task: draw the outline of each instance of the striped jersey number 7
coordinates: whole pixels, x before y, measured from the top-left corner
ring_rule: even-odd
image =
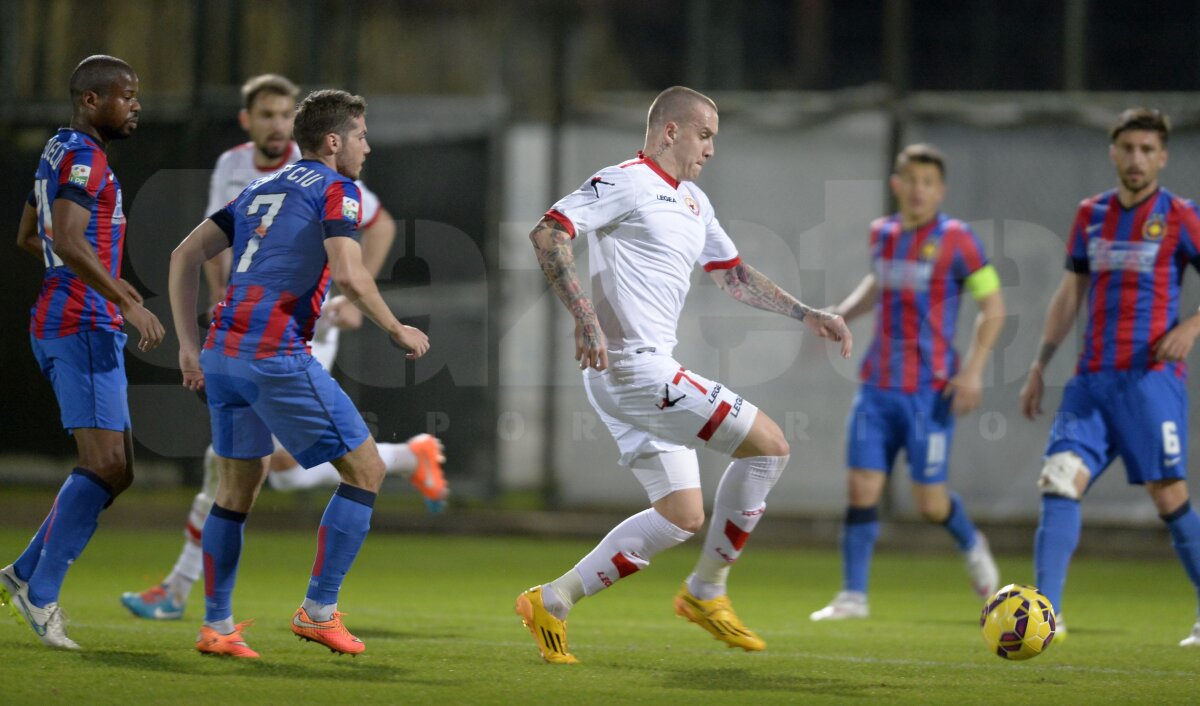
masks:
[[[266,212],[262,217],[259,225],[255,230],[235,268],[235,272],[244,272],[248,270],[252,260],[283,204],[287,194],[283,193],[257,195],[247,208],[247,215],[252,216],[259,212],[260,206],[267,206]]]

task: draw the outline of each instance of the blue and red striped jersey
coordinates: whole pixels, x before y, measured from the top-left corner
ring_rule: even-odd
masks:
[[[988,264],[983,249],[976,236],[965,223],[940,213],[931,222],[914,230],[904,231],[899,213],[878,219],[871,225],[870,238],[872,270],[876,277],[879,294],[875,306],[874,337],[861,367],[860,378],[864,384],[910,392],[941,389],[958,370],[958,356],[952,344],[956,330],[958,307],[966,278]]]
[[[57,198],[68,199],[89,210],[91,215],[86,227],[85,237],[113,278],[120,278],[124,244],[125,226],[120,185],[108,164],[105,152],[91,136],[73,129],[61,128],[46,144],[37,167],[31,203],[36,209],[46,268],[41,292],[31,312],[30,333],[38,338],[54,338],[89,330],[120,330],[124,322],[119,309],[76,276],[53,251],[54,229],[52,219],[52,205]]]
[[[204,347],[232,357],[255,359],[310,352],[308,345],[329,284],[330,274],[324,243],[326,238],[343,236],[357,239],[361,212],[361,193],[353,181],[318,161],[303,159],[251,183],[236,199],[209,217],[230,237],[234,264],[225,300],[217,306]]]
[[[1163,187],[1129,209],[1121,206],[1115,188],[1081,202],[1069,238],[1066,269],[1090,276],[1087,323],[1077,373],[1107,370],[1168,370],[1183,378],[1186,374],[1185,364],[1154,360],[1152,346],[1178,322],[1180,284],[1188,263],[1200,270],[1200,220],[1193,202],[1175,196]]]

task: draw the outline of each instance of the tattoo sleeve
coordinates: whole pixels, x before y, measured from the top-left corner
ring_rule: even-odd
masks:
[[[586,334],[590,328],[599,330],[593,305],[584,293],[576,271],[575,259],[572,252],[570,235],[555,219],[545,218],[531,231],[530,236],[539,264],[546,279],[554,289],[557,295],[580,325],[585,329]]]
[[[732,298],[755,308],[780,314],[803,321],[809,314],[824,319],[834,318],[832,314],[806,305],[781,288],[760,272],[746,264],[740,263],[724,272],[722,287]]]

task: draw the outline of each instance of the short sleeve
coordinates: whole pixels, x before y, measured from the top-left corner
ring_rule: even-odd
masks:
[[[710,272],[714,270],[729,269],[735,266],[741,262],[736,246],[721,225],[718,219],[713,215],[706,225],[705,244],[700,257],[700,263],[706,272]]]
[[[234,238],[235,227],[234,208],[235,200],[212,212],[208,217],[211,220],[223,231],[232,245]]]
[[[371,227],[378,217],[381,211],[381,203],[379,197],[372,191],[360,180],[354,183],[359,189],[361,196],[361,221],[359,227],[360,231]]]
[[[977,236],[966,224],[958,224],[954,231],[954,245],[953,278],[959,281],[963,281],[987,265],[987,260],[984,249]]]
[[[104,187],[106,182],[107,160],[104,152],[92,144],[84,144],[68,152],[60,162],[57,173],[57,191],[56,198],[65,198],[89,210],[93,207],[99,193]]]
[[[228,194],[226,185],[229,181],[229,173],[230,153],[226,152],[219,157],[215,165],[210,178],[208,200],[205,212],[212,214],[227,205],[236,195]]]
[[[1200,271],[1200,214],[1195,203],[1190,200],[1177,199],[1173,207],[1178,208],[1180,213],[1180,233],[1178,247],[1179,256]]]
[[[1079,206],[1068,240],[1067,251],[1064,268],[1077,274],[1084,274],[1090,272],[1090,266],[1087,249],[1087,231],[1093,208],[1087,201]]]
[[[635,180],[629,172],[619,167],[609,167],[585,181],[580,188],[556,202],[546,215],[562,223],[573,238],[580,233],[597,231],[620,221],[639,206],[639,194]]]
[[[357,240],[359,236],[358,228],[362,215],[362,199],[361,192],[354,182],[347,180],[338,180],[327,187],[323,197],[323,210],[322,219],[325,238],[336,237],[350,237]]]

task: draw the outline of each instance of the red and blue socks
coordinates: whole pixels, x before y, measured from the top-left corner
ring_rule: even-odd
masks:
[[[98,476],[87,469],[75,468],[63,484],[48,516],[25,551],[13,566],[19,579],[27,575],[30,601],[40,608],[58,601],[60,590],[70,565],[80,556],[97,528],[99,514],[113,499],[112,488]]]
[[[233,631],[231,600],[232,591],[235,583],[244,539],[244,531],[247,514],[230,510],[214,503],[204,524],[201,540],[203,553],[205,588],[205,623],[226,635]]]
[[[311,619],[318,622],[328,621],[336,609],[338,594],[347,573],[354,561],[368,534],[373,507],[377,493],[343,483],[338,486],[323,515],[318,533],[317,551],[306,597],[303,606]]]

